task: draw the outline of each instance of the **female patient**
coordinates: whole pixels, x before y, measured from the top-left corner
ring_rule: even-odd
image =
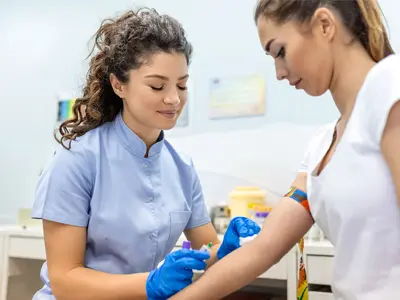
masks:
[[[33,217],[43,219],[43,223],[47,262],[43,266],[40,274],[45,286],[35,294],[34,299],[78,300],[83,299],[109,300],[116,299],[166,299],[192,282],[193,269],[201,270],[239,246],[239,236],[247,236],[259,232],[254,223],[240,217],[231,224],[221,246],[207,212],[199,179],[191,159],[179,153],[164,137],[163,131],[174,127],[187,99],[188,65],[193,51],[181,26],[174,18],[145,9],[136,12],[130,11],[115,19],[105,21],[96,34],[96,52],[91,60],[83,95],[74,106],[74,118],[60,125],[61,145],[54,158],[40,178],[33,210]],[[169,254],[183,231],[192,244],[192,248],[197,249],[211,241],[215,245],[211,255],[194,250],[180,250]],[[161,267],[156,267],[165,259]]]
[[[198,281],[170,299],[219,299],[250,282],[284,256],[307,231],[315,221],[335,247],[333,279],[332,287],[335,299],[348,300],[363,300],[398,299],[400,294],[400,80],[400,57],[393,55],[376,0],[260,0],[257,5],[255,18],[261,43],[264,50],[274,61],[278,80],[287,80],[291,87],[303,90],[311,96],[318,96],[329,90],[340,113],[339,119],[321,129],[311,141],[300,170],[293,184],[293,190],[279,204],[268,217],[264,228],[253,242],[234,252],[215,265]],[[311,213],[307,208],[307,194]]]

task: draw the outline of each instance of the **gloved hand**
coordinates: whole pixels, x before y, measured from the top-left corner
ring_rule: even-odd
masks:
[[[218,259],[222,259],[226,255],[240,247],[240,237],[247,237],[255,235],[253,234],[258,234],[261,228],[255,222],[248,218],[244,217],[235,217],[230,223],[224,236],[223,241],[217,253]]]
[[[167,299],[187,286],[192,283],[193,270],[204,270],[206,266],[205,260],[209,259],[210,255],[205,252],[201,252],[196,250],[180,249],[180,250],[173,252],[166,256],[164,263],[158,268],[150,272],[146,282],[146,292],[149,300]]]

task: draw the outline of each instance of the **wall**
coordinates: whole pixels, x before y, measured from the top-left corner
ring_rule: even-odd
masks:
[[[224,0],[180,1],[179,0],[135,1],[136,5],[145,4],[171,14],[180,20],[186,29],[195,49],[191,72],[194,93],[191,101],[193,112],[193,126],[187,130],[176,130],[170,133],[175,144],[193,156],[201,177],[208,201],[219,202],[226,198],[226,193],[237,184],[258,184],[268,188],[274,196],[281,194],[287,187],[295,172],[310,135],[320,124],[331,121],[337,116],[337,112],[328,94],[318,98],[310,98],[303,93],[290,88],[286,82],[276,82],[272,60],[266,58],[260,47],[252,17],[255,1]],[[87,63],[84,59],[88,53],[88,39],[96,30],[102,19],[132,6],[133,1],[123,0],[106,1],[92,0],[81,1],[19,0],[0,0],[0,35],[2,39],[0,50],[1,113],[0,128],[0,223],[15,222],[18,207],[29,207],[32,203],[38,173],[52,153],[55,144],[52,137],[52,132],[55,122],[58,94],[79,94]],[[267,77],[267,116],[232,120],[208,121],[206,114],[208,80],[210,76],[261,73]],[[392,32],[400,32],[400,26],[395,13],[400,7],[397,1],[381,0],[382,6],[386,14]],[[400,40],[393,34],[394,47],[398,48]],[[220,15],[226,13],[223,21]]]
[[[268,200],[272,204],[286,192],[295,176],[306,148],[308,141],[319,125],[304,125],[296,127],[292,124],[269,124],[256,129],[198,134],[193,136],[171,138],[172,143],[185,152],[191,154],[199,174],[207,201],[210,205],[224,203],[228,200],[228,193],[237,186],[249,185],[261,187],[266,190]]]

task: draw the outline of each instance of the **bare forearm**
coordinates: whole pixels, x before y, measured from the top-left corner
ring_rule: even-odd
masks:
[[[199,300],[204,299],[220,299],[236,290],[241,288],[251,282],[281,259],[299,240],[307,231],[312,226],[312,219],[308,212],[299,204],[290,199],[285,198],[276,206],[267,219],[264,228],[258,235],[254,241],[242,247],[228,255],[223,259],[215,264],[200,278],[194,283],[170,299],[174,300],[185,299]]]
[[[210,257],[206,262],[207,265],[206,270],[212,266],[212,265],[218,261],[217,253],[219,248],[221,245],[221,243],[214,245],[211,249]]]
[[[78,267],[70,271],[65,275],[52,279],[52,286],[53,292],[58,300],[110,300],[115,299],[122,300],[126,299],[135,300],[147,299],[146,292],[146,281],[149,273],[143,273],[128,275],[117,275],[100,272],[82,267]]]
[[[255,261],[260,261],[263,257],[260,253],[259,249],[251,243],[231,253],[210,268],[193,284],[176,295],[170,298],[174,300],[181,299],[221,299],[237,289],[239,289],[256,278],[264,271],[264,266],[258,263],[254,264]],[[234,261],[238,264],[232,262]]]

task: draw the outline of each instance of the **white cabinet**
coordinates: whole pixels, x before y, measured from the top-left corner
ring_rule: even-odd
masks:
[[[332,279],[333,271],[334,249],[331,243],[327,241],[310,241],[305,243],[304,254],[304,258],[309,284],[309,300],[334,300],[333,294],[329,291],[332,284],[333,278]],[[319,285],[316,289],[314,285]]]
[[[306,255],[306,264],[308,271],[308,282],[311,284],[327,285],[331,285],[332,281],[333,260],[333,256],[326,256]]]
[[[40,228],[36,228],[24,229],[18,226],[4,227],[0,227],[0,300],[7,300],[7,293],[8,277],[16,274],[25,273],[25,267],[21,265],[34,260],[45,260],[45,251],[43,234]],[[315,284],[329,286],[332,282],[333,246],[327,241],[319,241],[311,242],[309,241],[305,243],[304,258],[310,285]],[[276,280],[285,281],[287,288],[287,300],[296,300],[297,288],[298,254],[297,248],[293,248],[290,252],[268,271],[262,274],[259,278],[264,286],[264,284],[276,282]],[[309,300],[333,300],[333,294],[319,290],[317,291],[310,289],[309,294]],[[182,236],[173,250],[181,248],[182,242],[186,237]],[[39,266],[37,271],[34,272],[36,277],[39,272]],[[223,236],[219,236],[221,241]]]
[[[13,258],[36,259],[40,260],[44,260],[46,256],[45,252],[44,239],[35,237],[28,237],[10,236],[9,240],[8,251],[8,256]]]
[[[314,291],[310,291],[309,294],[309,300],[334,300],[334,297],[332,293],[318,292]]]
[[[282,280],[287,280],[288,276],[288,271],[287,260],[288,259],[284,258],[272,267],[266,272],[260,275],[259,278],[273,279]]]

